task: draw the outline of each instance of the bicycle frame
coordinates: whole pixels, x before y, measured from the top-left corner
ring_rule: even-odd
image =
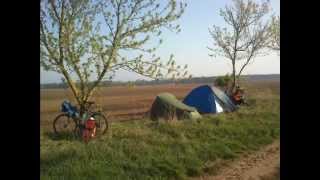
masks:
[[[95,103],[91,102],[89,102],[85,104],[84,113],[79,114],[79,112],[75,113],[71,113],[63,111],[64,113],[61,114],[57,116],[54,120],[53,124],[54,132],[57,133],[61,130],[65,131],[60,128],[66,128],[67,132],[68,131],[70,130],[79,135],[82,135],[83,131],[86,127],[85,126],[86,120],[88,120],[88,118],[93,117],[99,121],[96,122],[97,128],[101,128],[103,129],[98,131],[104,133],[108,128],[108,124],[107,119],[102,112],[103,111],[99,108],[94,108],[91,106]],[[69,123],[65,124],[60,123],[64,121],[62,117],[63,117],[67,118],[68,122]],[[73,125],[70,126],[70,120],[72,121]],[[69,130],[68,129],[69,126]]]
[[[92,114],[99,112],[101,111],[94,111],[92,108],[92,104],[88,103],[86,107],[85,108],[84,114],[87,114],[89,118]],[[76,122],[76,126],[80,128],[84,128],[81,126],[85,125],[80,122],[84,122],[83,121],[82,117],[70,117]]]

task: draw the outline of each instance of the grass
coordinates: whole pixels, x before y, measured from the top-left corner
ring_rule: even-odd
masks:
[[[237,158],[240,153],[257,150],[262,146],[271,143],[280,136],[280,98],[278,94],[270,90],[265,91],[259,91],[252,95],[250,101],[252,105],[248,107],[242,107],[239,111],[232,113],[207,116],[200,120],[196,121],[189,120],[170,123],[161,122],[157,123],[145,120],[121,123],[113,123],[109,134],[85,144],[73,137],[63,136],[65,137],[55,138],[43,129],[40,141],[41,146],[40,165],[41,179],[146,179],[184,179],[191,177],[198,176],[205,173],[210,174],[215,174],[220,165],[226,160]]]

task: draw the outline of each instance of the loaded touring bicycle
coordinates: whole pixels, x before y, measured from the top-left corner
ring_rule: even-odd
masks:
[[[87,102],[86,104],[85,111],[81,117],[77,107],[72,105],[69,101],[64,101],[61,106],[62,113],[55,118],[53,124],[54,133],[57,135],[69,133],[73,133],[79,135],[83,137],[85,141],[93,137],[101,135],[106,133],[108,129],[108,123],[107,119],[104,115],[100,110],[93,110],[92,106],[95,102]]]

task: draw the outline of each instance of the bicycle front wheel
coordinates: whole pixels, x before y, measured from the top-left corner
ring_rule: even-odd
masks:
[[[74,133],[77,126],[77,125],[74,119],[68,115],[66,114],[61,114],[57,116],[54,121],[53,124],[54,133],[58,135],[65,134],[69,134]]]
[[[106,117],[101,113],[95,113],[91,116],[95,119],[96,129],[97,127],[96,132],[96,134],[97,136],[102,135],[106,133],[109,127],[109,125]]]

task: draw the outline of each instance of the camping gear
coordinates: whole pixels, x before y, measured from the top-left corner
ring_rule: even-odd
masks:
[[[200,115],[198,111],[194,111],[192,112],[191,112],[187,115],[189,115],[188,119],[199,119],[203,117]]]
[[[231,112],[235,110],[236,110],[236,106],[234,104],[230,99],[224,92],[217,88],[213,86],[211,87],[207,85],[203,85],[194,89],[187,95],[183,101],[183,103],[189,106],[194,107],[196,108],[198,112],[203,113],[210,113]]]
[[[61,107],[61,111],[68,114],[71,117],[78,117],[79,114],[76,106],[73,106],[69,101],[65,100],[62,104]]]
[[[88,129],[94,129],[95,127],[95,119],[92,117],[91,117],[86,121],[85,126],[85,128]]]
[[[245,104],[243,105],[248,105],[245,101],[244,93],[244,89],[239,87],[240,86],[238,86],[235,92],[230,98],[232,99],[234,104],[236,105],[240,105]]]
[[[95,119],[92,117],[90,117],[87,121],[86,119],[85,125],[85,129],[83,129],[82,136],[84,141],[87,142],[92,138],[95,137],[96,130]]]
[[[85,112],[84,114],[83,112],[82,118],[81,118],[84,123],[88,118],[88,116],[89,116],[87,112]]]
[[[229,97],[229,96],[226,95],[223,91],[218,88],[214,86],[211,86],[213,92],[218,101],[220,101],[222,108],[223,106],[224,111],[231,112],[236,110],[237,108],[237,107]]]
[[[85,125],[85,129],[83,129],[82,134],[83,141],[87,143],[90,139],[95,137],[96,133],[96,128],[95,119],[92,117],[91,117],[86,121]]]
[[[234,104],[239,105],[243,102],[243,100],[242,93],[238,90],[233,94],[232,99],[234,103]]]
[[[82,117],[81,118],[76,107],[72,106],[70,102],[66,100],[62,103],[61,108],[62,113],[60,114],[54,119],[53,124],[53,129],[55,134],[58,135],[66,133],[75,133],[76,135],[88,137],[96,136],[102,135],[106,133],[108,129],[108,121],[101,110],[90,109],[90,105],[94,103],[92,102],[87,102],[87,107],[84,112]],[[92,131],[85,131],[83,130],[87,130],[89,129]]]
[[[195,108],[186,105],[180,101],[173,95],[169,93],[162,93],[156,96],[156,98],[152,105],[150,112],[150,118],[153,120],[158,120],[162,119],[169,120],[193,119],[197,119],[202,117],[201,116],[197,111]]]

